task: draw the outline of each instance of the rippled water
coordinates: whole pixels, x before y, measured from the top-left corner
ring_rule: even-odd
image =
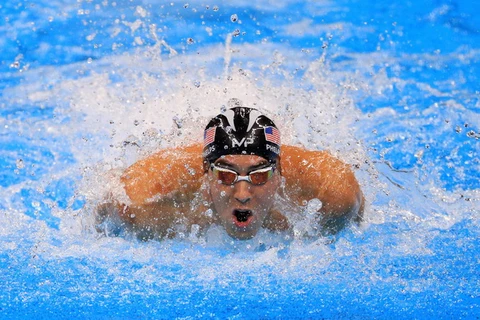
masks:
[[[2,46],[0,68],[0,269],[0,318],[396,318],[478,319],[480,299],[479,236],[479,115],[480,33],[479,5],[469,1],[418,1],[414,3],[366,1],[325,1],[298,3],[294,1],[221,3],[141,1],[46,1],[1,3],[0,42]],[[325,149],[354,166],[368,202],[363,224],[343,230],[336,239],[285,240],[263,233],[253,240],[237,243],[215,228],[205,237],[190,235],[167,241],[138,242],[129,238],[100,236],[93,229],[92,209],[108,191],[120,187],[115,179],[124,167],[162,147],[198,141],[207,118],[218,113],[233,97],[269,113],[279,125],[286,143],[299,144],[312,149]]]

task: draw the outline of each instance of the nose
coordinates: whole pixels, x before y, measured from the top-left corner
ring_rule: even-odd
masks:
[[[252,194],[251,193],[250,187],[250,183],[249,183],[245,181],[238,181],[234,186],[234,198],[241,203],[244,204],[248,203],[251,199]]]

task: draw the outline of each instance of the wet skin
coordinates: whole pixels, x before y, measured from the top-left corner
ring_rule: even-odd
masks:
[[[265,222],[274,203],[274,196],[280,184],[281,179],[278,170],[275,170],[272,178],[262,185],[254,185],[247,181],[239,181],[232,185],[227,185],[223,184],[214,177],[212,170],[207,173],[208,196],[216,216],[218,223],[222,225],[230,236],[237,239],[249,239],[254,237]],[[250,155],[227,155],[216,160],[215,165],[224,168],[232,170],[241,175],[246,175],[250,172],[259,169],[267,167],[270,165],[268,161],[260,156]]]
[[[314,151],[287,145],[282,146],[282,155],[277,164],[282,170],[275,170],[271,179],[264,185],[256,186],[244,181],[237,182],[234,186],[218,184],[211,170],[205,170],[202,155],[203,145],[197,144],[183,147],[162,150],[130,166],[120,177],[127,198],[120,194],[117,199],[112,193],[97,208],[97,224],[107,219],[111,219],[144,240],[155,238],[159,239],[176,237],[176,225],[184,225],[188,231],[195,225],[204,231],[213,224],[221,224],[234,239],[251,239],[261,227],[274,232],[288,231],[291,227],[288,219],[275,204],[274,196],[282,180],[280,196],[285,197],[292,206],[301,206],[312,199],[319,199],[322,203],[321,209],[316,216],[316,222],[330,234],[334,234],[343,228],[348,221],[361,221],[364,208],[364,199],[359,185],[350,166],[337,159],[325,151]],[[258,156],[230,155],[216,160],[217,166],[236,171],[243,176],[268,164],[266,160]],[[292,219],[298,221],[304,218],[292,212]],[[214,215],[206,214],[211,209]]]

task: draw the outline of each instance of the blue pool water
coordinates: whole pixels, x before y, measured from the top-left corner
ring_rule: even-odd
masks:
[[[468,0],[372,1],[235,1],[231,3],[209,3],[202,1],[117,0],[31,0],[0,2],[0,165],[0,319],[82,318],[117,319],[155,318],[302,319],[480,319],[480,176],[479,172],[480,104],[480,4]],[[205,238],[187,232],[176,240],[141,242],[124,237],[105,237],[94,232],[93,209],[109,191],[119,191],[118,176],[122,169],[159,148],[197,141],[206,118],[219,112],[233,97],[270,113],[281,127],[285,143],[300,144],[312,149],[326,149],[357,168],[356,173],[368,202],[363,224],[346,228],[334,239],[276,238],[263,232],[254,240],[236,243],[214,228]],[[309,234],[308,224],[295,224],[295,234]]]

